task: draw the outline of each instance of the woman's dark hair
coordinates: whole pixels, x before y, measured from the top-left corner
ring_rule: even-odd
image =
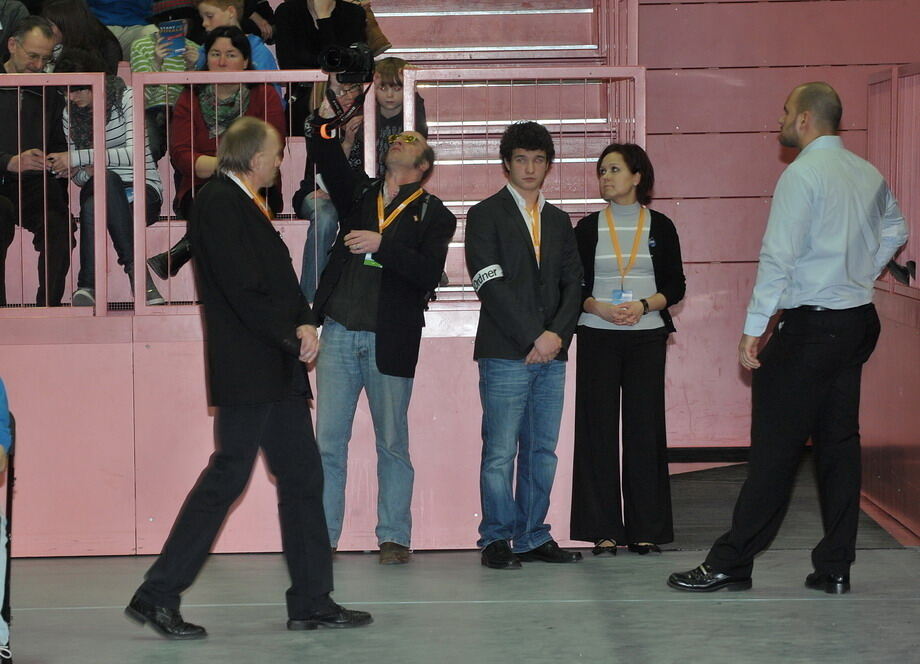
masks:
[[[58,27],[62,36],[62,44],[64,48],[76,47],[99,53],[106,65],[106,73],[113,74],[117,72],[117,62],[123,59],[124,55],[116,38],[98,19],[89,9],[85,0],[49,0],[42,5],[42,16]]]
[[[235,26],[224,26],[213,29],[208,33],[203,47],[205,56],[203,70],[208,70],[207,55],[218,38],[225,38],[229,39],[234,47],[239,50],[248,63],[246,69],[252,69],[252,52],[251,45],[245,33],[239,28]]]
[[[67,47],[62,52],[56,62],[55,69],[55,73],[74,73],[97,72],[105,72],[105,64],[102,58],[97,52],[77,47]]]
[[[652,199],[651,193],[654,186],[654,170],[651,162],[647,154],[642,147],[631,143],[612,143],[603,150],[596,163],[596,172],[598,176],[604,158],[611,153],[617,153],[621,155],[628,169],[633,174],[637,173],[641,175],[640,181],[636,187],[636,196],[639,203],[643,205],[648,205]]]
[[[507,170],[507,163],[511,160],[513,149],[534,150],[542,150],[546,155],[548,165],[554,161],[555,153],[552,138],[545,127],[533,121],[522,121],[511,124],[504,132],[499,146],[503,169]]]

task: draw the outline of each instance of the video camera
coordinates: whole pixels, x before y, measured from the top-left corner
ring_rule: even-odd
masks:
[[[367,45],[361,42],[356,42],[347,47],[331,46],[322,51],[319,56],[319,63],[322,70],[328,73],[335,73],[339,81],[343,83],[369,83],[373,81],[374,65],[373,56]]]

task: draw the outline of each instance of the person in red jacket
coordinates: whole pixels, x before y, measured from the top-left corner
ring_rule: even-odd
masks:
[[[266,121],[283,135],[285,131],[285,118],[281,100],[273,86],[265,84],[218,83],[191,87],[182,92],[175,105],[169,135],[170,159],[178,178],[173,208],[182,218],[187,219],[197,190],[217,173],[217,146],[219,138],[234,120],[241,116],[252,116]],[[206,70],[217,72],[243,71],[250,68],[251,58],[250,42],[239,28],[227,26],[216,28],[209,33],[203,49],[207,55]],[[163,279],[174,275],[191,257],[191,248],[186,235],[168,251],[152,257],[147,261],[152,271]],[[268,190],[266,198],[270,207],[279,211],[283,205],[279,184]]]

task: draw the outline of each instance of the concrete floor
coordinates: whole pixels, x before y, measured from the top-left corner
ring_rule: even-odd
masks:
[[[622,551],[616,558],[593,558],[587,550],[582,564],[556,566],[533,562],[514,572],[485,569],[474,551],[416,553],[410,566],[380,567],[374,554],[340,553],[335,561],[336,601],[374,613],[375,623],[368,628],[345,631],[286,632],[283,594],[289,579],[278,554],[214,555],[182,602],[185,618],[208,627],[209,639],[195,642],[168,642],[126,620],[121,611],[153,559],[142,557],[14,560],[13,567],[13,650],[17,664],[131,664],[348,662],[403,663],[504,662],[707,663],[891,663],[920,661],[920,548],[903,548],[865,515],[861,524],[850,595],[832,596],[803,588],[804,576],[811,571],[809,552],[821,529],[816,499],[806,462],[783,528],[770,550],[756,561],[752,591],[688,595],[665,586],[668,573],[698,566],[713,538],[725,530],[744,467],[709,470],[672,477],[677,537],[662,556],[639,556]]]

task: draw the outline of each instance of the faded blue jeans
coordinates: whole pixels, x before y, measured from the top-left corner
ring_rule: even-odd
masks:
[[[378,543],[392,542],[409,547],[412,522],[410,510],[414,478],[414,473],[409,454],[408,421],[407,413],[414,379],[381,374],[377,367],[375,350],[376,334],[368,331],[351,331],[328,317],[323,324],[317,368],[317,442],[322,460],[324,475],[323,501],[331,547],[337,546],[344,518],[347,454],[358,397],[363,388],[366,392],[376,436],[378,490],[376,535]]]
[[[339,218],[337,211],[331,199],[327,198],[313,198],[311,194],[305,198],[298,211],[301,217],[310,221],[304,248],[300,284],[302,291],[310,304],[314,301],[318,282],[329,259],[329,254],[337,235]]]
[[[556,448],[562,412],[565,381],[565,363],[557,360],[544,364],[527,364],[522,360],[483,358],[478,360],[480,376],[480,394],[483,411],[482,428],[483,445],[480,480],[482,515],[477,546],[482,548],[498,540],[511,540],[514,553],[529,551],[551,540],[550,525],[545,523],[557,463]]]

